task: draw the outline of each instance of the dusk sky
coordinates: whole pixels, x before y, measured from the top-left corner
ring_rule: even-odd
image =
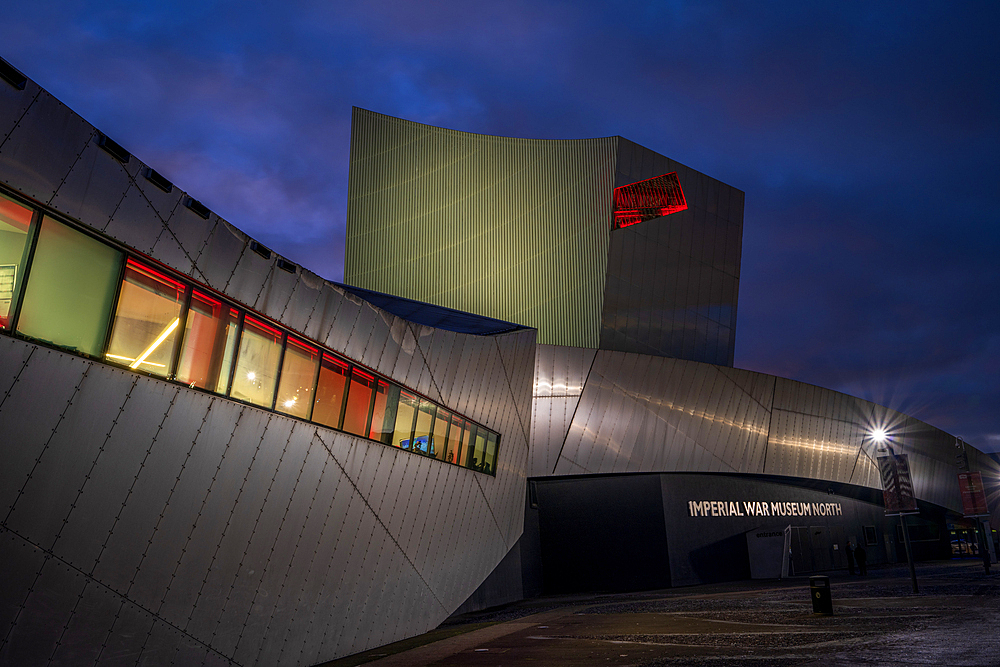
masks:
[[[248,234],[328,279],[342,280],[351,105],[423,123],[486,134],[559,139],[621,135],[747,193],[735,366],[793,378],[864,397],[911,414],[991,452],[1000,445],[1000,2],[859,2],[416,2],[50,2],[7,0],[0,30],[0,55],[128,150]]]

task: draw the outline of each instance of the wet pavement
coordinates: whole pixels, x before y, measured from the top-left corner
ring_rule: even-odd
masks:
[[[968,560],[918,564],[919,595],[913,594],[906,565],[872,569],[866,578],[830,572],[834,616],[813,615],[807,577],[761,582],[736,582],[641,593],[535,598],[498,609],[457,616],[427,635],[326,664],[335,667],[363,664],[374,667],[545,665],[550,667],[602,665],[652,667],[661,665],[770,666],[922,665],[1000,667],[1000,569],[994,564],[991,576],[984,573],[981,561]]]

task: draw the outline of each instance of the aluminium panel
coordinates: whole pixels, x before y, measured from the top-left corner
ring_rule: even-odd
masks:
[[[48,559],[42,550],[4,527],[0,527],[0,551],[3,555],[3,567],[0,567],[0,631],[5,635],[19,615],[24,613],[22,607],[32,590],[37,577]]]
[[[210,571],[215,565],[225,529],[229,523],[250,463],[260,444],[270,415],[247,407],[223,444],[224,452],[205,493],[196,518],[186,536],[183,553],[172,575],[170,588],[157,614],[182,628],[187,628],[194,618],[196,607],[201,601],[203,593],[215,593],[207,588]]]
[[[166,192],[145,177],[145,166],[140,163],[143,168],[138,170],[138,174],[133,181],[133,186],[139,190],[143,198],[151,207],[161,227],[165,225],[177,207],[181,206],[186,195],[179,188],[173,187],[170,192]]]
[[[289,300],[293,293],[298,282],[298,273],[292,273],[279,269],[275,265],[263,286],[255,302],[249,304],[256,310],[276,320],[281,321]]]
[[[378,314],[374,306],[366,302],[359,308],[348,338],[344,341],[342,349],[347,356],[361,361],[367,365],[372,365],[367,357],[371,356],[368,350],[372,334]],[[372,352],[380,352],[383,341],[378,341],[377,346],[378,350],[372,350]]]
[[[297,642],[303,654],[314,653],[318,650],[322,640],[323,618],[317,619],[315,612],[322,594],[322,587],[328,571],[328,557],[332,550],[338,536],[337,521],[339,517],[334,514],[333,499],[342,477],[326,473],[321,479],[313,503],[315,516],[323,518],[319,538],[312,553],[308,555],[309,566],[304,579],[300,583],[300,592],[296,604],[296,614],[304,618],[304,632],[299,635]]]
[[[223,292],[231,279],[249,239],[245,234],[221,218],[216,218],[216,223],[206,243],[200,248],[195,261],[197,272],[208,285]]]
[[[166,224],[150,252],[151,256],[178,271],[191,277],[200,282],[206,282],[194,263],[195,254],[181,245],[173,231]],[[178,205],[178,209],[186,208]]]
[[[228,575],[223,605],[216,605],[207,615],[211,622],[207,625],[212,629],[213,647],[230,655],[236,650],[245,617],[252,611],[251,605],[263,574],[263,569],[249,569],[244,559],[226,568]],[[323,467],[320,463],[327,455],[316,447],[309,450],[310,459],[303,469],[303,477],[298,488],[301,493],[310,499],[304,523],[299,525],[301,543],[298,551],[299,559],[310,563],[328,508],[316,504],[317,491],[320,485]],[[300,590],[303,584],[302,578],[290,573],[290,586],[295,590]],[[234,535],[233,541],[242,553],[243,545],[251,538],[250,534],[238,537]],[[231,609],[237,613],[226,614]]]
[[[186,261],[194,262],[202,252],[219,220],[217,215],[210,213],[208,218],[204,218],[182,203],[174,206],[164,225],[165,230],[153,252],[161,251],[161,244],[169,235],[184,252]],[[181,202],[185,201],[186,197],[182,192]]]
[[[298,269],[296,277],[296,281],[282,312],[277,319],[292,330],[300,333],[304,331],[313,310],[320,295],[319,289],[315,287],[308,274],[304,270]]]
[[[276,257],[273,253],[271,259],[265,259],[252,250],[248,245],[244,247],[240,258],[229,280],[223,290],[227,295],[246,306],[253,307],[275,269]]]
[[[128,591],[159,525],[163,513],[176,483],[183,470],[183,465],[211,403],[211,398],[199,392],[183,388],[175,389],[176,394],[154,440],[139,446],[146,452],[133,484],[115,516],[110,535],[93,571],[95,578],[123,595]],[[153,601],[145,598],[137,591],[132,593],[133,598],[142,604],[150,605]]]
[[[98,227],[111,237],[145,254],[150,254],[155,243],[163,231],[164,221],[153,207],[144,193],[133,183],[126,192],[124,198],[115,210],[109,213],[110,218],[103,227]]]
[[[67,174],[49,204],[55,209],[96,229],[103,229],[123,199],[141,165],[137,160],[130,160],[128,164],[123,164],[99,147],[95,138],[87,146]]]
[[[237,603],[227,606],[219,622],[224,641],[232,643],[231,655],[235,655],[238,662],[248,662],[250,653],[256,653],[256,644],[268,625],[275,610],[276,595],[286,574],[279,564],[287,562],[293,543],[289,538],[296,526],[285,526],[290,500],[306,461],[313,428],[303,424],[294,430],[277,467],[263,508],[247,547],[247,555],[232,593]],[[324,467],[324,481],[330,477],[335,485],[341,477],[331,474],[332,465]],[[329,455],[320,447],[315,447],[329,460]],[[245,590],[248,585],[253,590]]]
[[[56,558],[49,558],[45,562],[24,603],[24,607],[6,636],[6,640],[0,648],[0,664],[11,665],[23,665],[38,664],[38,656],[51,656],[56,648],[65,627],[72,617],[74,608],[87,583],[87,578],[66,565]]]
[[[103,650],[95,667],[126,667],[138,664],[142,649],[153,622],[153,616],[130,601],[121,599],[117,616],[104,641]]]
[[[53,551],[84,572],[92,572],[97,561],[109,541],[112,527],[134,485],[149,446],[156,436],[178,388],[158,380],[136,376],[134,385],[123,405],[109,436],[80,490]],[[115,372],[95,365],[90,372]]]
[[[0,180],[16,190],[42,202],[49,202],[94,135],[95,129],[43,89],[37,96],[0,147]]]
[[[0,86],[0,146],[2,146],[8,136],[17,126],[22,117],[40,92],[40,88],[33,81],[28,80],[23,90],[18,89],[5,83]]]
[[[211,485],[236,422],[246,408],[219,398],[212,398],[211,407],[203,416],[194,440],[178,444],[186,453],[155,528],[143,561],[135,576],[129,596],[150,609],[158,610],[172,581]]]
[[[82,380],[79,391],[65,411],[45,449],[40,455],[38,461],[6,520],[8,527],[44,548],[50,548],[64,528],[65,522],[103,448],[136,377],[130,373],[92,364],[88,375]]]
[[[28,360],[33,353],[40,348],[10,337],[2,337],[0,341],[0,409],[1,409],[10,392],[19,380],[19,376],[23,371]]]
[[[319,294],[304,329],[303,333],[314,340],[325,342],[338,313],[344,294],[342,290],[324,281],[318,276],[307,271],[303,270],[304,276],[308,276],[310,281],[323,281],[318,288]]]
[[[260,514],[270,479],[289,436],[294,421],[272,415],[249,462],[244,460],[246,467],[234,460],[232,465],[238,478],[228,485],[221,471],[219,480],[224,486],[239,487],[232,501],[232,508],[223,527],[218,532],[218,542],[212,557],[211,566],[205,576],[188,628],[190,633],[207,642],[216,634],[219,617],[227,606],[235,603],[232,593],[238,576],[254,577],[243,567],[248,543]],[[206,505],[206,513],[213,513],[210,505]],[[223,508],[218,514],[226,514]]]
[[[0,510],[6,518],[23,491],[38,460],[46,450],[54,430],[62,420],[62,415],[76,393],[76,389],[90,364],[82,359],[13,339],[9,339],[4,344],[13,353],[5,359],[23,358],[26,351],[31,356],[15,378],[5,378],[10,388],[0,398],[0,433],[4,433],[4,441],[13,445],[4,449],[4,463],[0,468]],[[47,398],[43,401],[37,398],[43,395]]]
[[[88,581],[59,640],[57,649],[49,661],[50,665],[65,665],[71,667],[94,664],[102,653],[103,645],[114,625],[122,602],[122,598],[92,580]]]

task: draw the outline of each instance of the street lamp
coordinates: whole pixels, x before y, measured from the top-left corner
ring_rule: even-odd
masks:
[[[884,452],[878,459],[887,516],[895,515],[899,516],[913,592],[919,593],[910,540],[905,518],[906,513],[916,513],[916,506],[907,458],[902,454],[897,455],[886,444],[890,439],[884,428],[875,428],[870,433],[870,438],[879,445],[879,451]]]

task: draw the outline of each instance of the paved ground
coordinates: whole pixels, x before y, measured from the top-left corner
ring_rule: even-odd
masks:
[[[740,582],[643,593],[540,598],[452,619],[428,635],[326,664],[330,667],[364,664],[373,667],[544,665],[554,667],[605,665],[648,667],[670,665],[783,667],[797,665],[836,666],[871,665],[1000,666],[1000,569],[995,564],[987,577],[980,561],[969,560],[917,565],[920,595],[913,595],[906,566],[873,569],[865,580],[839,572],[831,575],[835,616],[814,616],[806,577],[778,582]]]

